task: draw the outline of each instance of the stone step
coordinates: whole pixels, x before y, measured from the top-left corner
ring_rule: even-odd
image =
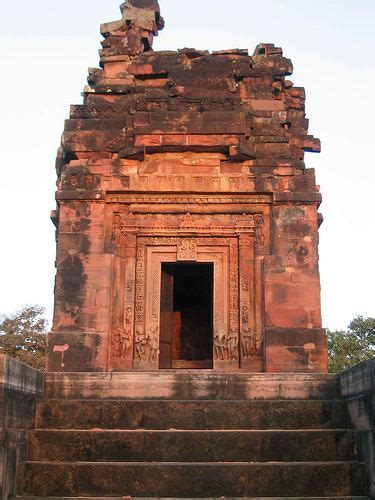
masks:
[[[237,497],[276,497],[283,491],[284,497],[345,497],[367,495],[367,483],[364,465],[355,463],[326,462],[316,463],[193,463],[166,463],[162,464],[150,463],[77,463],[73,464],[55,463],[27,462],[19,473],[20,485],[19,494],[43,497],[48,496],[62,498],[71,496],[102,497],[121,496],[195,498],[220,497],[224,496]]]
[[[347,430],[305,431],[188,431],[60,431],[45,430],[30,433],[29,437],[28,456],[30,461],[95,462],[279,462],[349,461],[356,459],[354,451],[355,443],[355,433]]]
[[[91,429],[95,428],[112,429],[231,429],[305,429],[348,428],[348,415],[346,403],[341,400],[326,401],[308,400],[285,401],[281,400],[259,401],[172,401],[165,400],[157,401],[96,400],[42,400],[37,404],[36,415],[36,428],[73,429]]]
[[[177,498],[165,497],[126,497],[120,496],[122,497],[105,497],[106,500],[286,500],[284,499],[293,500],[338,500],[338,498],[341,500],[368,500],[369,497],[359,496],[321,497],[269,497],[227,497],[195,497],[194,499],[190,497],[181,497]],[[39,500],[42,498],[45,500],[55,500],[57,497],[18,496],[15,498],[26,500]],[[58,497],[61,500],[96,500],[100,497]]]
[[[45,398],[50,399],[120,399],[137,400],[141,399],[170,400],[226,400],[313,399],[328,400],[341,398],[339,378],[337,375],[321,374],[258,374],[242,372],[215,372],[211,370],[160,370],[156,372],[91,373],[46,373],[45,378]]]

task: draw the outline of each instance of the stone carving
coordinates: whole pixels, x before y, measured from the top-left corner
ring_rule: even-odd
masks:
[[[255,244],[257,248],[261,248],[264,247],[264,240],[263,229],[262,227],[258,227],[256,228],[255,229]]]
[[[145,293],[145,247],[140,243],[137,249],[136,277],[136,283],[135,306],[135,325],[136,331],[144,327],[144,313],[145,299],[144,301]]]
[[[262,340],[259,335],[252,331],[248,327],[244,327],[242,331],[241,338],[241,354],[242,358],[246,358],[261,357],[262,355]]]
[[[249,307],[247,306],[242,306],[241,311],[241,320],[243,325],[248,325],[249,323]]]
[[[265,239],[263,230],[264,228],[264,220],[263,215],[259,214],[258,214],[254,216],[255,228],[255,246],[257,249],[261,249],[264,247],[265,243]]]
[[[135,283],[134,280],[127,280],[126,285],[126,301],[129,302],[130,302],[135,299],[134,298],[133,294],[134,294]]]
[[[153,362],[157,361],[158,357],[159,349],[159,326],[154,323],[145,333],[143,329],[139,328],[136,330],[135,341],[135,358],[141,361],[146,362]]]
[[[133,311],[132,307],[128,306],[125,311],[125,324],[127,325],[131,325],[133,320]]]
[[[230,281],[229,286],[230,298],[230,329],[233,334],[238,336],[239,324],[239,314],[238,310],[239,306],[239,264],[238,243],[238,239],[232,239],[230,245]]]
[[[197,252],[198,246],[196,240],[182,239],[178,242],[177,247],[177,260],[180,261],[196,261],[197,259]]]
[[[115,328],[112,332],[111,337],[111,347],[112,357],[115,358],[122,359],[126,358],[132,346],[132,329],[130,328],[123,329],[119,328]]]
[[[214,254],[212,254],[212,258],[215,263],[215,274],[217,277],[216,281],[217,285],[215,291],[215,298],[216,306],[215,321],[217,325],[221,319],[221,315],[223,314],[223,299],[224,301],[222,286],[222,280],[219,278],[223,276],[223,262],[219,259],[215,262]]]
[[[170,237],[161,236],[159,237],[144,237],[138,238],[139,242],[143,247],[148,246],[176,246],[180,243],[183,238],[175,237],[174,236]],[[229,246],[234,240],[234,238],[222,237],[212,237],[209,236],[205,237],[194,237],[193,241],[197,244],[197,247],[202,246],[218,247]]]
[[[238,335],[230,330],[229,336],[225,331],[219,329],[214,336],[214,352],[215,360],[224,361],[233,361],[238,360]]]
[[[135,333],[135,359],[142,360],[143,360],[145,351],[146,339],[143,328],[141,327],[137,327]]]
[[[120,214],[114,214],[112,222],[111,242],[115,247],[119,247],[121,243],[122,237],[122,218]]]
[[[159,324],[160,306],[160,273],[159,269],[153,271],[152,276],[152,320],[154,323]]]
[[[197,225],[197,221],[195,216],[193,216],[189,213],[187,213],[183,218],[183,219],[180,225],[181,228],[193,228]]]
[[[150,232],[159,233],[162,238],[167,232],[172,230],[176,234],[196,233],[198,235],[206,235],[211,236],[213,231],[218,233],[231,232],[234,236],[240,229],[242,233],[245,229],[249,238],[254,235],[254,216],[250,214],[230,214],[224,213],[214,214],[198,213],[193,215],[189,213],[182,215],[147,213],[147,212],[135,214],[129,211],[129,205],[125,205],[123,211],[117,211],[113,214],[111,222],[109,224],[109,251],[114,248],[119,248],[122,242],[122,235],[125,236],[131,233]],[[196,203],[200,206],[205,199],[200,199]],[[138,203],[145,203],[144,199],[139,199]]]
[[[148,193],[124,194],[108,194],[106,199],[108,203],[125,204],[156,204],[162,206],[166,204],[171,205],[175,204],[179,206],[189,204],[207,206],[208,210],[211,204],[217,205],[218,204],[234,205],[241,204],[242,207],[245,202],[248,209],[246,213],[248,217],[252,217],[253,209],[249,210],[253,203],[269,203],[269,196],[247,193],[246,195],[236,194],[237,195],[220,193],[214,195],[210,193],[206,193],[197,195],[185,194],[166,194],[162,196]]]

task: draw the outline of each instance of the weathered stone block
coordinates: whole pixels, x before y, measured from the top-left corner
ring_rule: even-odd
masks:
[[[367,472],[370,482],[370,494],[375,498],[375,358],[374,358],[345,371],[341,375],[341,387],[343,397],[347,400],[351,422],[358,435],[359,456],[366,464]]]
[[[88,372],[105,371],[106,360],[103,356],[107,350],[107,336],[104,334],[84,332],[73,332],[55,332],[49,334],[47,350],[47,371],[80,372]]]
[[[16,472],[19,465],[26,460],[27,442],[27,432],[34,427],[35,401],[42,395],[43,374],[20,362],[0,354],[0,405],[1,435],[0,439],[1,451],[0,482],[1,498],[5,500],[16,494]]]
[[[286,373],[293,372],[316,372],[320,373],[326,371],[328,362],[327,353],[327,342],[325,330],[319,329],[308,329],[266,328],[266,368],[267,372],[282,372]]]

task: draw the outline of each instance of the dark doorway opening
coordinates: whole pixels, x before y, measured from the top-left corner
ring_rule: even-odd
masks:
[[[163,263],[162,268],[161,299],[160,359],[160,368],[165,369],[169,368],[208,369],[213,368],[213,264],[197,264]]]

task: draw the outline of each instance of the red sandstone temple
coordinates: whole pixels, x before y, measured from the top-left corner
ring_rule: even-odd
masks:
[[[313,170],[304,168],[304,151],[320,151],[320,142],[308,135],[304,91],[288,81],[293,66],[274,45],[260,44],[251,57],[246,50],[229,50],[211,53],[187,48],[178,51],[152,52],[152,41],[164,25],[157,0],[127,0],[122,6],[123,19],[102,26],[101,69],[91,70],[82,105],[72,107],[57,160],[57,211],[52,215],[57,229],[57,269],[54,325],[49,337],[47,374],[40,373],[16,361],[0,355],[0,380],[2,411],[2,463],[0,481],[1,498],[38,499],[253,499],[360,499],[374,498],[374,362],[364,363],[340,376],[327,373],[327,338],[321,326],[318,260],[319,192]]]
[[[304,90],[288,80],[294,67],[275,45],[261,43],[250,56],[247,50],[204,51],[187,48],[176,51],[152,51],[153,38],[164,26],[157,0],[128,0],[121,6],[122,20],[102,25],[103,38],[99,69],[90,69],[83,105],[72,106],[57,159],[57,209],[52,216],[57,229],[57,269],[53,331],[49,334],[48,372],[95,372],[172,369],[204,369],[257,372],[327,372],[326,334],[321,327],[320,288],[318,265],[318,228],[322,218],[317,211],[321,200],[313,169],[305,169],[304,153],[320,151],[320,141],[308,134]]]

